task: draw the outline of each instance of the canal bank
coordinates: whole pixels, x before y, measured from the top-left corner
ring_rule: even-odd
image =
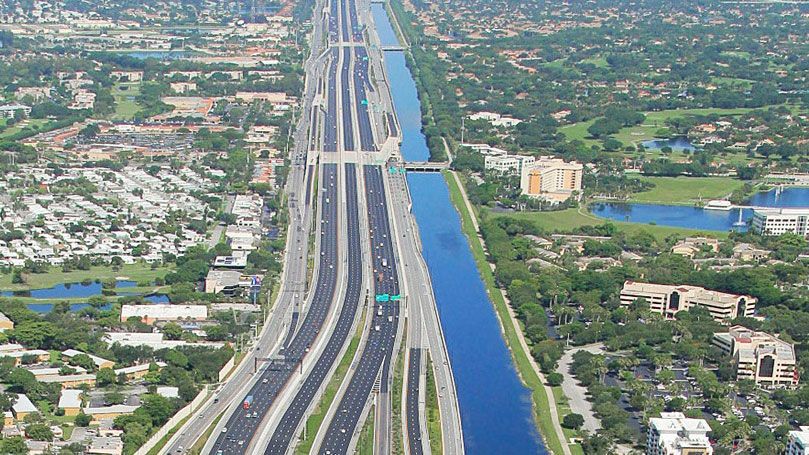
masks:
[[[434,292],[458,393],[466,452],[470,454],[547,454],[536,425],[531,393],[522,383],[503,336],[503,330],[473,257],[470,245],[463,233],[459,213],[451,202],[449,188],[441,174],[407,174],[413,205],[412,211],[418,225],[424,256],[434,287]],[[415,83],[406,65],[404,52],[398,51],[385,51],[385,61],[402,135],[402,152],[405,159],[423,161],[430,156],[422,129],[421,107]],[[383,5],[374,4],[372,10],[382,44],[399,44]]]

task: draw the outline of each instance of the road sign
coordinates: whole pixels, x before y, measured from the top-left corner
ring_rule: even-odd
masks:
[[[390,300],[394,301],[398,301],[402,299],[402,296],[400,295],[391,295],[390,298]]]
[[[375,296],[375,300],[378,302],[386,302],[390,300],[390,298],[389,294],[378,294]]]

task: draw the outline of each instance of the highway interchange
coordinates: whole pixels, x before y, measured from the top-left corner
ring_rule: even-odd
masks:
[[[221,415],[202,451],[204,455],[291,454],[304,436],[312,439],[312,455],[353,454],[365,419],[375,419],[375,453],[392,453],[393,432],[402,432],[406,454],[431,454],[425,418],[426,355],[430,355],[439,399],[444,454],[464,454],[460,415],[454,381],[426,264],[421,255],[416,223],[410,212],[409,193],[398,146],[399,130],[379,48],[368,0],[331,0],[327,6],[317,4],[311,39],[312,54],[305,64],[306,78],[301,115],[294,136],[290,172],[286,189],[289,198],[290,222],[281,290],[262,331],[241,363],[196,416],[189,420],[161,453],[182,453]],[[361,333],[360,345],[316,435],[304,435],[305,420],[321,403],[322,395],[354,333]],[[401,426],[394,429],[391,403],[393,386],[403,389]],[[393,369],[400,351],[404,353],[405,373],[400,384],[394,384]],[[254,397],[247,410],[242,404],[247,396]],[[307,281],[307,263],[314,265]],[[374,67],[374,82],[368,73]]]

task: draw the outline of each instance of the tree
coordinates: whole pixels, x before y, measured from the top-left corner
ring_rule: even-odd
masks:
[[[13,437],[1,440],[0,441],[0,453],[4,454],[13,455],[28,455],[28,448],[25,441],[22,437]]]
[[[51,441],[53,438],[53,433],[50,428],[46,425],[41,423],[29,425],[26,429],[26,433],[28,437],[34,440],[39,441]]]
[[[114,370],[111,368],[107,367],[105,368],[101,368],[96,374],[96,380],[99,387],[103,387],[110,384],[114,384],[116,381],[116,376]]]
[[[164,325],[162,329],[166,337],[171,340],[175,340],[180,339],[183,332],[182,327],[178,324],[173,322],[169,322]]]
[[[553,387],[561,385],[563,381],[563,375],[559,373],[555,372],[551,373],[546,376],[546,380],[549,386]]]
[[[576,413],[567,414],[563,419],[562,425],[566,428],[570,429],[577,430],[583,425],[584,419],[582,415]]]
[[[77,366],[81,367],[89,371],[93,370],[96,366],[90,356],[84,353],[82,353],[74,356],[70,359],[70,363]]]
[[[92,419],[90,416],[86,414],[82,411],[80,411],[78,415],[76,417],[74,422],[77,427],[88,427]]]

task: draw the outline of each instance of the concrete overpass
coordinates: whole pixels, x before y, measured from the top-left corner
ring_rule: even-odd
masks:
[[[406,162],[404,165],[405,170],[409,172],[441,172],[441,171],[449,168],[449,162]]]

